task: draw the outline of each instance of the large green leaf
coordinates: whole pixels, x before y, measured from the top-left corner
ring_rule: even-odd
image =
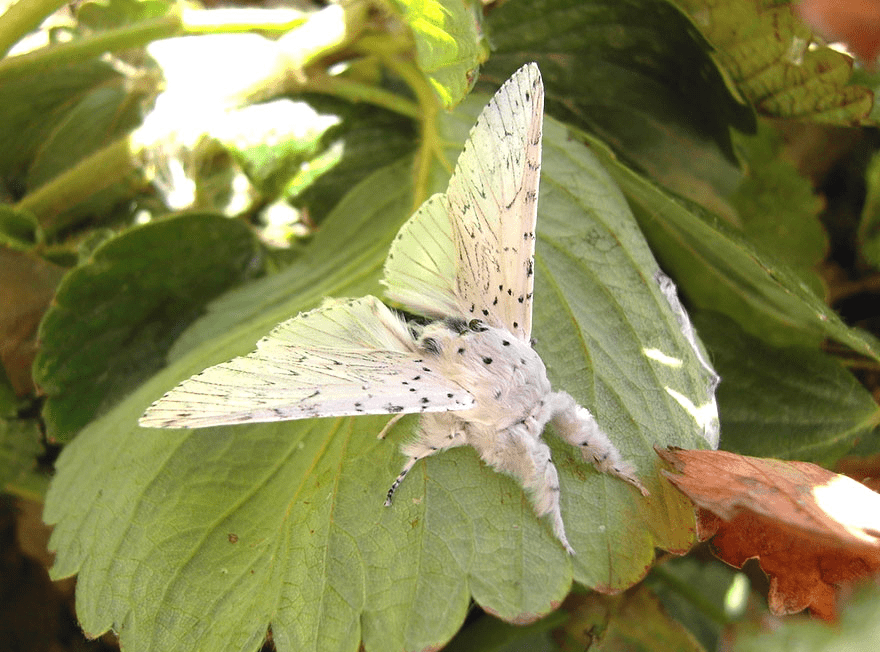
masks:
[[[48,397],[42,412],[49,438],[65,441],[75,435],[82,427],[157,370],[174,337],[195,318],[211,298],[262,271],[262,252],[247,225],[213,214],[182,214],[129,230],[102,243],[87,259],[65,276],[39,328],[40,348],[33,367],[34,379]]]
[[[55,577],[79,573],[77,609],[82,626],[92,635],[114,628],[128,650],[256,650],[269,625],[278,650],[357,650],[422,649],[445,644],[461,625],[471,599],[509,622],[529,622],[553,610],[575,581],[606,591],[621,590],[645,576],[657,548],[684,551],[692,542],[692,507],[658,477],[654,446],[706,447],[702,429],[674,395],[698,405],[705,400],[707,383],[697,359],[654,281],[656,266],[620,193],[593,156],[552,119],[546,125],[536,264],[535,337],[554,386],[568,391],[596,414],[653,494],[645,500],[631,486],[596,472],[570,447],[549,436],[562,484],[562,511],[576,556],[568,557],[515,481],[483,467],[472,449],[458,449],[427,459],[411,472],[391,509],[382,507],[385,491],[403,463],[397,447],[418,422],[416,416],[403,419],[384,442],[374,438],[387,420],[381,417],[312,420],[190,431],[143,431],[134,424],[145,407],[173,384],[209,365],[247,351],[274,323],[317,304],[322,297],[379,293],[378,278],[388,246],[412,205],[410,160],[381,169],[350,192],[329,217],[304,256],[286,271],[233,293],[192,330],[174,363],[85,430],[60,456],[44,517],[56,525],[50,546],[57,551]],[[457,135],[473,123],[484,97],[448,119]]]
[[[716,367],[723,380],[718,391],[719,408],[724,424],[722,448],[746,455],[799,460],[831,465],[859,439],[872,431],[880,421],[880,409],[868,390],[833,358],[820,350],[797,347],[776,348],[746,334],[732,323],[716,315],[698,315],[697,325],[712,354]]]
[[[825,338],[835,339],[863,355],[880,360],[880,343],[868,333],[847,326],[831,308],[785,264],[757,250],[746,238],[716,216],[674,195],[622,164],[601,141],[584,134],[583,138],[587,141],[626,195],[641,228],[665,270],[680,282],[686,294],[695,306],[728,315],[749,333],[771,344],[781,346],[817,346]]]

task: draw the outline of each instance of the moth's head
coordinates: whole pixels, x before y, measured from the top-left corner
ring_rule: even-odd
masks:
[[[459,335],[464,335],[475,332],[484,332],[490,327],[487,323],[478,319],[467,320],[460,317],[447,317],[442,320],[442,324],[449,330]]]
[[[478,319],[467,320],[460,317],[447,317],[441,320],[430,323],[418,329],[417,333],[413,333],[418,344],[418,348],[426,354],[436,356],[441,354],[450,342],[488,331],[490,325]]]

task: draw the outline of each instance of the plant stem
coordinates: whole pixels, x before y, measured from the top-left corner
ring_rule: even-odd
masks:
[[[14,45],[26,35],[37,28],[45,18],[61,7],[67,4],[67,0],[17,0],[0,18],[0,57],[4,57]]]
[[[69,210],[100,191],[110,188],[138,170],[140,150],[133,149],[129,136],[127,136],[119,139],[79,161],[73,166],[26,195],[16,204],[14,208],[31,212],[46,232],[50,234],[75,222],[78,216],[77,212]],[[56,218],[60,215],[66,216],[64,222],[59,222]],[[140,185],[147,181],[142,179]]]
[[[23,76],[36,76],[50,69],[73,63],[77,63],[89,60],[108,52],[131,49],[145,45],[153,41],[181,34],[183,25],[181,18],[178,14],[172,13],[166,16],[140,22],[133,25],[97,33],[68,42],[55,44],[24,54],[7,58],[0,62],[0,83]]]
[[[421,141],[416,158],[416,164],[413,199],[414,203],[413,210],[417,209],[428,196],[429,177],[432,163],[435,158],[442,160],[442,156],[437,119],[440,107],[437,97],[425,78],[412,62],[395,57],[391,57],[386,60],[387,65],[405,80],[416,95],[420,109],[421,117]]]

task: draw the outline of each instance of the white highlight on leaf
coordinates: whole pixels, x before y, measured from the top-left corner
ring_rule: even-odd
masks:
[[[718,431],[718,416],[717,403],[714,396],[707,402],[698,406],[693,403],[690,398],[667,386],[664,389],[697,423],[706,437],[707,442],[715,448],[718,443],[717,435]],[[714,434],[714,442],[710,437]]]
[[[678,296],[676,286],[670,278],[658,269],[654,278],[671,309],[682,333],[707,376],[705,393],[707,398],[704,404],[697,406],[686,396],[668,387],[664,389],[695,419],[702,430],[703,437],[713,448],[717,448],[720,437],[720,425],[717,406],[716,391],[721,379],[707,359],[696,337],[696,333],[688,315]]]
[[[877,515],[880,514],[880,495],[855,480],[846,476],[839,475],[824,484],[814,487],[812,491],[815,502],[828,516],[842,526],[854,537],[874,547],[880,542],[880,520]]]
[[[666,366],[674,368],[681,368],[684,363],[680,358],[670,356],[656,348],[645,348],[642,352],[648,358]]]

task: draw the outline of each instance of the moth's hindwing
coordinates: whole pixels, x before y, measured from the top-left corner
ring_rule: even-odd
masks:
[[[386,287],[386,295],[416,313],[436,319],[458,314],[459,308],[455,292],[455,250],[452,238],[452,228],[445,194],[435,194],[426,201],[402,227],[392,244],[385,264],[383,282]]]

